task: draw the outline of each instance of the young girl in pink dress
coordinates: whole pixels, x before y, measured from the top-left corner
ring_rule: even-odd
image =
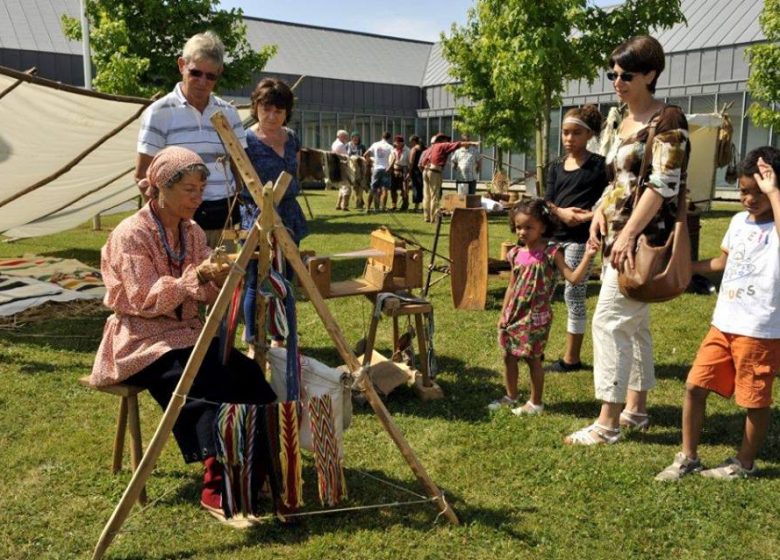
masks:
[[[515,415],[539,415],[543,410],[542,397],[544,381],[542,362],[552,320],[551,298],[554,292],[557,270],[568,281],[575,284],[581,281],[587,273],[588,266],[599,246],[588,242],[584,257],[575,270],[568,267],[558,245],[548,242],[554,232],[556,223],[546,203],[540,199],[532,199],[518,204],[513,211],[510,222],[517,236],[517,245],[508,252],[507,259],[512,267],[512,276],[505,295],[501,317],[498,324],[498,342],[504,353],[506,395],[490,404],[488,409],[495,410],[509,405]],[[529,365],[531,384],[530,399],[524,404],[517,407],[518,393],[518,365],[520,358]]]

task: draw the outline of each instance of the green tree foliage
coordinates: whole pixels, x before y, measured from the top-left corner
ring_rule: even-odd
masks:
[[[259,72],[276,52],[276,47],[272,45],[265,46],[258,52],[254,52],[246,37],[246,29],[240,9],[218,10],[218,0],[195,0],[164,2],[157,0],[87,0],[87,12],[90,24],[90,41],[92,62],[96,70],[92,87],[101,92],[149,97],[155,93],[169,91],[180,79],[176,62],[187,39],[196,33],[211,30],[219,35],[226,47],[227,59],[223,76],[217,86],[226,89],[241,87],[250,81],[253,74]],[[62,16],[62,24],[67,37],[81,41],[81,28],[78,19]]]
[[[441,36],[444,56],[450,62],[450,73],[458,81],[450,87],[458,100],[457,128],[482,135],[484,141],[503,150],[516,148],[527,150],[533,142],[536,151],[537,175],[540,185],[544,185],[544,172],[548,159],[550,111],[560,105],[565,87],[570,80],[586,79],[592,82],[615,46],[633,35],[646,34],[650,28],[666,28],[685,20],[678,0],[627,0],[619,6],[605,10],[591,4],[585,0],[477,0],[476,6],[469,11],[465,26],[453,25],[450,36]]]
[[[750,65],[750,76],[748,80],[748,89],[754,101],[751,105],[749,112],[751,119],[758,125],[769,127],[780,128],[780,43],[780,0],[766,0],[759,21],[768,42],[752,46],[746,50]]]

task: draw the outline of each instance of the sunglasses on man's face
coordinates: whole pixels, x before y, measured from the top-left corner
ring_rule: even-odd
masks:
[[[186,68],[189,75],[195,78],[200,78],[205,76],[206,79],[210,81],[217,81],[221,75],[209,72],[205,72],[201,70],[192,68]]]
[[[614,82],[619,78],[625,82],[631,82],[636,74],[631,72],[627,72],[619,73],[610,71],[606,73],[608,80]]]

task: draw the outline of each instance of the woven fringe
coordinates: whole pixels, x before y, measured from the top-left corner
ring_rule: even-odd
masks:
[[[338,442],[335,436],[331,396],[326,394],[321,397],[312,397],[308,401],[316,470],[318,475],[319,498],[322,505],[334,506],[347,497],[346,481],[344,477],[343,464],[339,455]]]
[[[287,508],[296,508],[303,505],[302,484],[302,464],[299,437],[299,424],[297,402],[291,401],[286,401],[278,404],[279,410],[279,426],[280,446],[279,455],[282,477],[283,475],[282,501]]]

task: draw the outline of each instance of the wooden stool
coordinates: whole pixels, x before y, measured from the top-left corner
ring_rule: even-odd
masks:
[[[140,463],[143,455],[138,399],[137,395],[145,390],[141,387],[124,384],[118,384],[98,387],[91,384],[89,375],[79,379],[79,384],[98,391],[115,395],[120,397],[119,412],[113,449],[112,466],[112,474],[119,472],[122,466],[126,430],[130,433],[131,444],[130,451],[132,469],[134,473]],[[145,486],[139,496],[139,503],[144,506],[147,501]]]
[[[415,320],[415,327],[418,344],[419,362],[419,369],[422,377],[421,384],[423,389],[434,387],[435,385],[430,378],[430,373],[428,369],[426,336],[423,324],[423,315],[432,311],[432,305],[428,303],[411,303],[395,298],[388,298],[383,302],[382,311],[393,319],[393,348],[397,348],[399,336],[398,317],[414,315]],[[373,316],[371,322],[364,352],[364,356],[372,356],[379,320],[382,317]]]

